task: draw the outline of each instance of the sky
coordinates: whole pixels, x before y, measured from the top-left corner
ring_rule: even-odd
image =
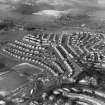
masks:
[[[0,0],[0,2],[11,2],[15,3],[22,2],[27,2],[25,1],[31,2],[29,1],[36,3],[47,3],[51,5],[71,5],[75,3],[77,3],[83,5],[92,5],[103,6],[104,8],[105,4],[105,0]]]
[[[72,12],[74,14],[80,14],[87,13],[88,11],[89,15],[95,16],[93,17],[96,17],[96,15],[100,17],[101,16],[102,18],[105,17],[104,15],[105,13],[105,0],[0,0],[0,3],[8,3],[8,5],[11,4],[16,6],[17,5],[19,6],[17,7],[20,11],[19,7],[20,8],[22,7],[18,5],[21,5],[19,4],[26,3],[30,3],[30,2],[35,5],[34,8],[35,12],[34,12],[31,14],[38,15],[48,15],[57,17],[61,15],[62,13],[66,13],[70,12],[70,13]],[[4,10],[7,10],[8,6],[6,4],[5,8],[4,5],[1,7],[0,8],[0,9]],[[99,10],[102,9],[102,11]],[[11,10],[10,7],[9,9]],[[99,13],[100,15],[98,15]],[[3,9],[2,8],[3,7]]]
[[[31,1],[32,4],[39,5],[46,4],[52,6],[56,7],[54,8],[58,8],[62,7],[60,8],[65,7],[65,8],[68,7],[74,7],[78,6],[83,7],[94,7],[105,8],[105,0],[0,0],[0,3],[8,3],[9,2],[11,4],[18,4],[18,5],[25,2],[26,3],[30,3]]]

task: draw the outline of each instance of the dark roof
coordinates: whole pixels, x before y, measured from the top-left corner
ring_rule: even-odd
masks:
[[[4,63],[0,63],[0,69],[1,69],[5,68],[5,64]]]

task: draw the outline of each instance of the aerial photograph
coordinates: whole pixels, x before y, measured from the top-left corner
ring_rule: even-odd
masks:
[[[0,0],[0,105],[105,105],[105,0]]]

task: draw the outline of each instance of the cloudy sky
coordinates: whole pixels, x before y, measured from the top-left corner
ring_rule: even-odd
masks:
[[[51,5],[72,5],[76,3],[83,5],[88,5],[93,6],[91,5],[95,6],[93,5],[99,6],[103,6],[103,8],[105,4],[105,0],[0,0],[0,2],[5,2],[3,3],[8,2],[17,3],[21,2],[25,2],[29,1],[27,2],[41,3],[47,3]]]
[[[30,3],[34,4],[34,12],[31,14],[36,15],[44,15],[45,17],[45,15],[49,16],[47,15],[54,16],[59,16],[63,13],[67,13],[69,12],[75,14],[81,14],[85,13],[85,14],[87,13],[92,16],[96,17],[97,16],[98,18],[102,17],[100,18],[105,18],[105,0],[0,0],[0,3],[6,4],[6,6],[2,5],[4,6],[0,5],[0,11],[1,9],[3,10],[7,10],[5,11],[9,10],[9,9],[12,10],[9,8],[8,10],[8,7],[9,4],[16,7],[17,11],[14,12],[17,12],[21,14],[21,12],[18,12],[22,10],[20,9],[25,9],[23,8],[23,4],[21,7],[20,5],[24,3],[26,4],[30,4]],[[27,11],[29,10],[27,7],[27,10],[24,11]],[[11,15],[12,14],[8,15],[11,16]],[[22,11],[24,12],[23,10]]]

